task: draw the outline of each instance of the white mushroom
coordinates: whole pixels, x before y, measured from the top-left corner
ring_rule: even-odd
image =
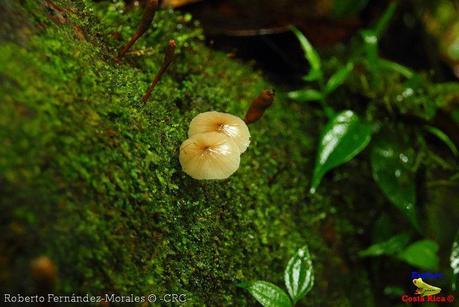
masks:
[[[189,127],[188,134],[189,137],[200,133],[213,132],[218,132],[226,135],[232,139],[236,143],[239,148],[241,153],[245,152],[250,143],[250,132],[245,122],[238,117],[230,114],[212,111],[198,114],[191,122]]]
[[[180,152],[179,159],[184,172],[191,176],[192,178],[200,180],[225,179],[231,175],[239,168],[240,160],[240,152],[238,147],[234,141],[224,134],[216,132],[209,132],[207,133],[195,134],[183,142],[180,148]]]

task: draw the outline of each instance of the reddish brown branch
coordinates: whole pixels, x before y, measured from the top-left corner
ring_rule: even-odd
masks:
[[[268,108],[272,105],[274,98],[275,94],[273,90],[263,90],[258,97],[253,100],[249,109],[246,114],[244,121],[248,124],[255,122],[261,118],[266,110]]]
[[[169,40],[167,48],[165,52],[165,55],[163,63],[160,69],[156,75],[154,79],[146,93],[142,99],[143,102],[146,103],[150,97],[155,87],[162,77],[163,75],[167,70],[173,60],[175,54],[176,44],[175,40]]]
[[[144,34],[151,24],[155,15],[156,10],[158,9],[159,4],[159,0],[146,0],[145,3],[144,13],[136,32],[135,32],[131,38],[120,50],[116,59],[117,63],[121,61],[121,59],[137,40]]]

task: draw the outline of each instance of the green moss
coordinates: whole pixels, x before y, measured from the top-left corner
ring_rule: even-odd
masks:
[[[282,286],[282,271],[289,258],[298,247],[308,243],[314,259],[317,284],[303,304],[352,305],[353,297],[346,294],[350,285],[366,287],[367,282],[361,266],[346,258],[361,247],[351,239],[359,230],[347,212],[351,210],[367,215],[366,201],[380,202],[374,187],[353,198],[334,192],[327,196],[310,197],[307,193],[318,127],[310,108],[289,102],[280,94],[275,104],[261,121],[251,126],[252,144],[242,158],[239,171],[228,180],[217,182],[198,182],[183,174],[178,159],[178,148],[185,138],[189,122],[199,112],[217,110],[243,116],[251,100],[264,88],[271,87],[258,73],[218,52],[207,49],[203,44],[201,29],[191,18],[172,11],[162,11],[155,17],[155,25],[136,44],[133,52],[119,66],[113,62],[117,49],[133,32],[140,17],[140,11],[125,11],[121,2],[55,1],[62,11],[48,8],[34,1],[8,2],[0,5],[8,17],[3,20],[0,50],[0,218],[0,282],[7,289],[33,292],[28,261],[40,255],[48,255],[60,269],[57,292],[103,294],[188,293],[188,305],[249,305],[255,302],[235,284],[242,279],[265,279]],[[164,49],[169,38],[177,39],[178,51],[175,61],[154,92],[148,104],[142,107],[140,100],[162,61]],[[369,176],[353,180],[338,175],[336,180],[346,189],[354,189]],[[341,173],[359,172],[362,167],[350,162]],[[371,297],[365,293],[365,298],[371,305]]]

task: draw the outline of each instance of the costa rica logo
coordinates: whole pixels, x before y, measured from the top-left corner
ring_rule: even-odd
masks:
[[[429,280],[428,284],[424,279],[439,279],[445,276],[441,273],[432,273],[428,272],[424,273],[412,272],[411,276],[412,283],[416,288],[413,294],[405,294],[401,296],[401,301],[405,303],[423,303],[427,302],[432,303],[452,303],[455,299],[454,295],[444,295],[440,294],[442,290],[441,288],[430,284],[432,281]]]
[[[418,288],[415,292],[416,295],[424,296],[435,295],[441,292],[441,288],[433,286],[425,282],[424,282],[422,278],[416,278],[418,279],[413,279],[413,284]]]

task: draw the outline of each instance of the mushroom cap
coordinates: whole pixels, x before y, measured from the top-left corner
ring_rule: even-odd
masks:
[[[188,134],[189,137],[199,133],[214,132],[218,132],[226,135],[232,139],[236,143],[239,148],[241,153],[245,152],[250,143],[250,132],[245,122],[238,117],[227,113],[224,113],[213,111],[198,114],[191,122],[189,127]]]
[[[179,158],[183,171],[195,179],[204,180],[226,179],[231,175],[239,168],[240,160],[240,152],[238,147],[234,141],[224,134],[216,132],[195,134],[183,142],[180,148],[180,153]]]

